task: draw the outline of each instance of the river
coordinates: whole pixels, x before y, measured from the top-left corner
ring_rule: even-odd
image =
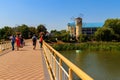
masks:
[[[61,51],[60,53],[70,60],[72,62],[77,66],[80,68],[89,75],[93,78],[95,79],[93,80],[120,80],[120,52],[116,51],[81,51],[80,53],[76,53],[76,51]],[[75,80],[80,80],[76,78]]]

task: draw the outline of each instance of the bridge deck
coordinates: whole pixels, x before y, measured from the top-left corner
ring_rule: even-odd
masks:
[[[37,44],[36,50],[33,50],[32,42],[31,44],[30,42],[25,45],[27,46],[25,46],[18,51],[15,50],[15,51],[8,50],[4,52],[0,53],[0,80],[50,80],[48,75],[47,68],[44,61],[43,54],[43,50],[39,48],[39,44]]]

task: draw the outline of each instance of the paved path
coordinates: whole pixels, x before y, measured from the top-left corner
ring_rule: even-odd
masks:
[[[38,44],[36,50],[33,50],[33,47],[31,43],[27,43],[26,46],[25,46],[18,51],[14,50],[16,51],[7,50],[6,53],[5,51],[3,55],[3,52],[1,56],[0,54],[0,80],[50,80],[48,74],[46,66],[44,61],[43,54],[43,50],[39,48],[39,46]]]

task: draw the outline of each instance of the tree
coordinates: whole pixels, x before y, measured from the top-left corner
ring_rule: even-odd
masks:
[[[53,39],[58,38],[56,39],[61,40],[65,42],[69,42],[70,41],[70,37],[69,32],[68,32],[65,30],[58,31],[56,30],[51,30],[51,38],[55,38]]]
[[[80,34],[79,39],[80,42],[84,42],[88,41],[88,37],[87,34]]]
[[[29,29],[27,25],[23,24],[23,25],[17,27],[17,32],[20,32],[22,36],[26,39],[30,38],[28,37],[29,33]]]
[[[113,29],[115,37],[115,39],[119,40],[120,42],[120,19],[107,19],[105,22],[104,26],[103,27],[109,28]]]
[[[120,34],[120,30],[119,32],[120,28],[120,19],[107,19],[105,22],[104,26],[102,27],[112,28],[113,30],[116,34]]]
[[[95,33],[96,40],[101,41],[112,41],[113,37],[114,37],[114,33],[113,29],[104,27],[103,28],[99,28]]]
[[[7,26],[5,26],[5,27],[1,29],[0,34],[1,34],[1,38],[5,39],[9,39],[9,38],[13,33],[14,35],[14,32],[12,28]]]
[[[70,36],[69,32],[63,31],[62,29],[61,34],[61,40],[65,42],[70,42]]]
[[[47,31],[47,30],[45,26],[41,24],[37,26],[37,32],[38,36],[42,31],[45,35]]]
[[[2,28],[1,30],[0,28],[0,41],[3,37]]]
[[[29,27],[29,35],[30,39],[33,35],[33,34],[37,34],[37,29],[34,27]]]

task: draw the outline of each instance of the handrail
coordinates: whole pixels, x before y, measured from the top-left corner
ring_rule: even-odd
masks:
[[[4,41],[0,42],[0,52],[1,52],[12,47],[11,44],[11,42],[9,41]],[[24,39],[25,43],[32,41],[31,39]]]
[[[10,41],[2,41],[4,42],[0,42],[0,51],[1,51],[11,48],[11,44]]]
[[[61,65],[62,61],[69,67],[69,80],[72,80],[72,71],[80,78],[84,80],[93,80],[93,78],[92,78],[79,68],[67,59],[63,56],[57,51],[54,49],[49,45],[45,42],[43,42],[43,45],[47,47],[52,53],[60,58],[59,61],[60,59],[59,64],[59,65],[63,66]],[[61,78],[60,80],[62,80]],[[55,58],[55,57],[54,56],[54,58]]]

